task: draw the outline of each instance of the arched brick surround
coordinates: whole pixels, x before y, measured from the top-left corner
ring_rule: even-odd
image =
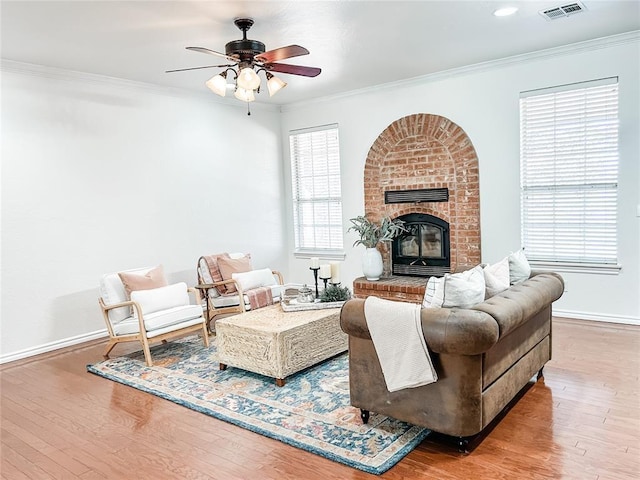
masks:
[[[395,121],[380,134],[369,150],[364,171],[365,213],[376,222],[386,215],[392,218],[412,212],[430,214],[441,218],[450,223],[451,265],[452,271],[460,265],[477,265],[480,261],[479,171],[477,155],[470,139],[460,127],[445,117],[428,114],[414,114]],[[405,190],[443,187],[449,188],[449,201],[407,204],[384,204],[384,192],[388,190]],[[380,246],[386,266],[390,265],[389,245]]]

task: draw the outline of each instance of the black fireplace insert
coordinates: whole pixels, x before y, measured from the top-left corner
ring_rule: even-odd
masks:
[[[406,215],[399,216],[398,219],[403,221],[408,231],[395,239],[392,244],[392,273],[396,275],[419,276],[423,277],[440,276],[450,272],[450,234],[448,222],[432,215],[419,213],[411,213]]]

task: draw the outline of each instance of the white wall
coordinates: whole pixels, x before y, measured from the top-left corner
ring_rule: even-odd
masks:
[[[279,115],[277,109],[254,107],[250,118],[242,104],[228,107],[210,99],[213,95],[191,96],[149,86],[10,63],[2,65],[2,283],[0,359],[5,361],[103,334],[105,326],[97,303],[99,278],[104,273],[162,263],[170,280],[196,284],[195,266],[199,255],[228,251],[251,251],[255,267],[285,268],[281,157]]]
[[[619,76],[620,114],[620,158],[618,231],[620,275],[563,273],[568,290],[555,305],[556,312],[584,318],[640,323],[640,221],[638,217],[640,174],[639,64],[640,52],[638,35],[634,34],[528,56],[457,71],[317,102],[290,106],[283,110],[282,126],[286,157],[288,130],[338,122],[341,144],[343,211],[345,229],[349,226],[348,219],[363,213],[363,170],[368,150],[379,134],[394,121],[409,114],[428,113],[447,117],[465,130],[475,147],[479,158],[480,178],[482,261],[491,263],[520,248],[519,155],[519,92],[528,90],[612,76]],[[360,261],[363,248],[351,246],[356,237],[351,233],[345,236],[346,259],[342,271],[343,281],[348,285],[361,274]],[[291,275],[309,277],[307,260],[296,260],[289,256]],[[288,233],[291,252],[293,235]]]
[[[103,273],[162,262],[171,280],[195,284],[195,264],[199,255],[224,251],[251,251],[256,266],[278,268],[291,281],[312,283],[308,260],[294,260],[289,197],[288,130],[337,122],[340,128],[345,231],[350,218],[363,213],[363,167],[370,145],[391,122],[412,113],[430,113],[445,116],[462,127],[474,143],[480,163],[482,258],[489,263],[520,247],[518,95],[520,91],[610,76],[620,77],[620,117],[619,260],[624,268],[618,276],[566,273],[567,292],[556,304],[556,310],[577,317],[640,323],[640,221],[637,215],[640,185],[640,49],[638,35],[591,43],[569,52],[565,50],[478,68],[471,68],[283,109],[283,113],[256,105],[250,118],[243,107],[218,104],[208,94],[188,96],[164,89],[72,73],[3,62],[1,91],[1,232],[0,363],[105,334],[97,300],[97,282]],[[361,247],[351,248],[355,235],[344,235],[347,255],[341,271],[345,285],[360,275]]]

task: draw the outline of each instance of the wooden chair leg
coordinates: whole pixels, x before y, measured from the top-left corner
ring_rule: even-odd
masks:
[[[148,339],[147,340],[146,335],[143,335],[141,339],[146,365],[150,367],[153,366]]]
[[[206,322],[203,322],[203,341],[205,346],[208,347],[209,347],[209,334]]]
[[[119,342],[113,341],[115,340],[110,340],[105,349],[103,353],[103,357],[106,359],[109,359],[109,354],[116,345]]]

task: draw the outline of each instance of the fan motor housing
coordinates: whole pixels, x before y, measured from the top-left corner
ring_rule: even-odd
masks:
[[[247,39],[243,39],[239,40],[235,40],[227,43],[225,47],[225,53],[230,56],[239,56],[241,60],[246,58],[250,59],[254,56],[264,53],[266,50],[265,44],[259,41]]]

